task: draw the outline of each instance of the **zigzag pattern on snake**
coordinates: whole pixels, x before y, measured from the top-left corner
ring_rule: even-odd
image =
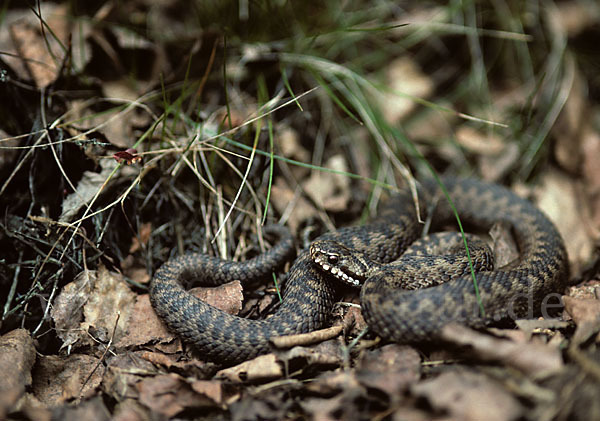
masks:
[[[562,292],[567,283],[568,267],[566,251],[560,234],[546,216],[525,199],[520,198],[504,187],[471,179],[443,178],[443,182],[464,224],[473,225],[481,229],[488,229],[496,222],[503,222],[512,228],[520,254],[520,260],[506,269],[476,273],[481,301],[485,310],[485,318],[480,313],[472,279],[467,275],[446,283],[419,290],[390,290],[391,280],[383,273],[370,278],[361,289],[362,312],[371,329],[383,338],[402,343],[435,340],[442,327],[453,321],[474,327],[480,327],[507,317],[531,317],[539,313],[541,305],[548,294]],[[156,271],[150,286],[150,300],[156,312],[172,331],[194,345],[206,360],[229,364],[237,363],[269,351],[269,338],[311,331],[323,326],[337,297],[340,284],[313,262],[308,250],[302,251],[290,268],[281,306],[273,315],[264,320],[250,320],[230,315],[207,304],[187,292],[181,284],[191,280],[203,285],[216,285],[236,279],[243,281],[270,278],[273,271],[292,257],[293,245],[291,237],[282,230],[273,228],[282,238],[271,250],[245,262],[230,262],[200,254],[187,254],[168,261]],[[422,226],[418,222],[414,203],[408,191],[401,191],[392,196],[375,219],[365,225],[344,228],[320,236],[317,240],[330,240],[362,251],[369,259],[383,263],[395,261],[411,243],[421,235]],[[436,225],[457,223],[447,202],[443,197],[437,203],[432,219]],[[420,206],[422,218],[429,201],[438,194],[439,187],[432,181],[426,181],[418,191],[424,202]]]

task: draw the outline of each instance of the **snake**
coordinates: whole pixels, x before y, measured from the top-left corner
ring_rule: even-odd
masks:
[[[423,180],[419,185],[417,202],[408,187],[393,193],[374,218],[363,224],[340,228],[320,235],[305,249],[299,252],[288,271],[280,305],[274,313],[263,319],[249,319],[225,313],[189,293],[185,287],[191,282],[206,286],[215,286],[237,279],[245,284],[272,278],[295,254],[294,239],[287,229],[275,224],[264,230],[279,240],[269,249],[245,261],[234,262],[200,253],[187,253],[166,261],[154,274],[149,287],[150,302],[156,313],[172,332],[193,345],[201,359],[225,365],[233,365],[271,351],[270,340],[275,337],[313,331],[323,327],[331,317],[332,308],[347,285],[359,286],[362,314],[370,330],[385,340],[400,343],[425,343],[440,340],[443,327],[454,322],[478,329],[505,319],[530,318],[542,313],[550,298],[558,296],[566,287],[569,271],[567,254],[562,237],[548,217],[527,200],[518,196],[506,187],[472,178],[450,177]],[[426,288],[408,288],[395,278],[395,271],[408,248],[423,235],[423,218],[432,221],[433,228],[457,225],[457,214],[463,226],[486,231],[499,222],[512,231],[519,253],[518,259],[505,267],[491,269],[487,266],[470,272],[470,267],[448,281],[449,262],[442,263],[435,281],[426,281]],[[336,253],[342,248],[368,265],[379,269],[363,272],[355,268],[348,269]],[[412,272],[430,264],[421,262],[412,265]],[[333,256],[324,252],[329,248],[334,250]],[[385,270],[391,264],[395,270]]]

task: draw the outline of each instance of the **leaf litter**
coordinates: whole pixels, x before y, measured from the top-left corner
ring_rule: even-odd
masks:
[[[305,54],[305,68],[284,55],[288,34],[266,24],[249,26],[245,36],[227,35],[216,27],[188,21],[178,12],[179,2],[147,2],[139,0],[121,8],[107,2],[95,10],[83,6],[75,15],[68,5],[43,3],[38,9],[7,8],[0,37],[3,64],[1,94],[15,101],[2,104],[0,198],[4,209],[0,230],[3,313],[0,335],[0,419],[366,419],[564,420],[600,418],[600,328],[599,285],[600,181],[597,91],[600,87],[582,59],[571,72],[552,72],[561,45],[573,46],[572,55],[595,33],[599,15],[575,0],[542,10],[539,27],[529,26],[525,35],[483,21],[485,37],[473,38],[469,25],[457,25],[446,8],[411,5],[402,19],[415,23],[389,30],[346,32],[359,40],[350,45],[341,37],[322,50],[322,40],[336,35],[322,26]],[[321,232],[367,218],[386,194],[380,185],[396,186],[398,165],[389,155],[390,150],[417,173],[422,165],[389,126],[399,126],[434,167],[508,184],[542,208],[558,226],[568,246],[572,285],[561,298],[565,310],[551,316],[476,331],[454,324],[444,329],[444,343],[414,346],[387,344],[366,331],[355,293],[348,292],[333,314],[331,326],[305,335],[273,339],[272,352],[230,368],[203,361],[202,355],[170,333],[152,311],[146,290],[151,275],[163,261],[188,250],[244,260],[265,250],[255,234],[266,205],[268,222],[286,222],[303,247]],[[228,313],[253,318],[267,317],[278,305],[285,270],[255,286],[232,282],[217,288],[195,288],[191,293]],[[378,45],[388,56],[363,52],[370,61],[343,68],[351,75],[323,86],[306,60],[313,55],[335,65],[358,59],[347,54],[364,45]],[[499,225],[491,235],[498,261],[510,265],[518,255],[509,227]],[[386,86],[373,97],[355,87],[360,66],[376,88],[380,79]],[[474,69],[490,56],[475,52],[481,46],[497,54],[487,81]],[[202,8],[201,19],[257,18],[256,8],[247,16]],[[315,93],[276,111],[277,98],[298,95],[318,86]],[[240,171],[248,167],[248,149],[256,135],[258,152],[243,185]],[[499,43],[527,35],[528,47],[516,42],[508,56]],[[519,68],[504,69],[503,60],[517,56]],[[378,180],[377,187],[343,174]],[[212,235],[224,224],[226,231],[216,242]],[[260,114],[262,125],[245,123]],[[271,171],[271,128],[275,161]],[[467,49],[452,43],[462,36]],[[357,106],[356,97],[374,104]],[[548,48],[542,35],[556,41]],[[529,69],[526,60],[541,60]],[[256,37],[253,46],[243,36]]]

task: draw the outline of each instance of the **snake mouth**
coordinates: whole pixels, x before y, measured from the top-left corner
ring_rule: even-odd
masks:
[[[315,261],[321,269],[326,272],[332,275],[337,279],[346,283],[352,286],[359,287],[361,286],[361,281],[358,279],[351,276],[346,273],[341,269],[337,267],[329,265],[329,264],[319,260]]]

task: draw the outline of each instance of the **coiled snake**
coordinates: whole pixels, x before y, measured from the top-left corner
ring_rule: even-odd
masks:
[[[561,292],[566,285],[568,274],[567,254],[562,239],[553,224],[529,202],[503,187],[470,179],[443,178],[443,182],[463,223],[487,230],[496,222],[503,222],[512,228],[521,258],[506,268],[493,271],[483,271],[476,274],[480,297],[485,313],[481,315],[472,279],[469,274],[429,288],[412,290],[390,288],[398,284],[384,272],[373,274],[361,288],[362,312],[370,328],[383,338],[402,343],[435,340],[443,326],[453,321],[474,327],[480,327],[507,317],[532,317],[539,313],[549,294]],[[195,345],[204,359],[227,364],[237,363],[269,351],[269,338],[315,330],[325,323],[336,300],[341,282],[320,265],[314,262],[309,250],[302,251],[290,268],[281,305],[273,315],[263,320],[250,320],[227,314],[205,303],[188,293],[181,283],[192,280],[204,285],[218,285],[234,279],[242,280],[269,279],[275,269],[291,258],[294,246],[291,236],[282,228],[270,228],[282,238],[269,251],[244,262],[230,262],[200,254],[187,254],[168,261],[157,270],[150,285],[150,298],[155,311],[173,332]],[[344,228],[324,234],[317,239],[320,244],[340,244],[351,249],[361,250],[363,258],[382,263],[393,262],[421,234],[422,226],[418,222],[414,204],[409,191],[400,191],[392,196],[375,219],[365,225]],[[441,197],[431,217],[436,225],[457,223],[446,198]],[[418,191],[426,203],[437,195],[439,188],[434,181],[426,181]],[[424,202],[421,207],[421,218],[427,207]]]

